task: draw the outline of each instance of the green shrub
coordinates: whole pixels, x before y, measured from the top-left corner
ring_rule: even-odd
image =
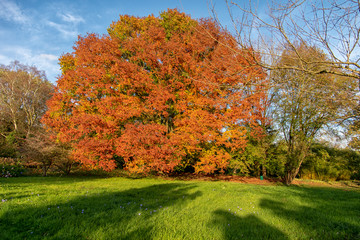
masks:
[[[23,175],[23,174],[26,170],[25,168],[17,159],[13,158],[0,158],[0,177],[7,177],[5,178],[12,177],[18,177]]]
[[[17,165],[10,165],[0,164],[0,177],[6,177],[4,178],[13,177],[17,177],[22,176],[25,170],[25,168],[19,164]]]
[[[313,179],[329,181],[327,180],[342,180],[359,179],[360,163],[360,154],[357,152],[350,149],[340,149],[329,146],[323,144],[317,143],[312,146],[310,153],[305,160],[302,166],[300,173],[301,178]]]

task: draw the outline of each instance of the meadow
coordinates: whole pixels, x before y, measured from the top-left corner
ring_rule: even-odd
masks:
[[[186,181],[153,179],[149,178],[135,179],[116,177],[109,178],[89,177],[21,177],[19,178],[0,179],[0,239],[150,239],[352,239],[360,239],[360,190],[307,186],[257,185],[219,181]]]

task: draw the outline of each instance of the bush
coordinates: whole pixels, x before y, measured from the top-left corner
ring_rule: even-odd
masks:
[[[16,139],[17,137],[15,133],[14,132],[10,132],[6,137],[1,137],[0,142],[0,158],[16,158],[18,154],[17,150],[18,146],[18,143]]]
[[[322,180],[342,180],[359,179],[360,163],[360,154],[357,152],[350,149],[340,149],[324,145],[324,144],[317,143],[312,146],[310,153],[305,160],[302,166],[300,174],[302,178]]]
[[[17,177],[22,176],[25,171],[25,169],[23,165],[14,159],[10,158],[1,158],[0,161],[0,177],[6,177],[4,178],[13,177]]]
[[[31,136],[25,140],[24,151],[24,156],[30,161],[37,163],[38,167],[42,169],[43,176],[47,176],[48,171],[53,167],[67,175],[69,174],[74,164],[74,160],[69,156],[69,150],[70,148],[60,143],[54,142],[51,138],[51,134],[38,132],[37,136]]]

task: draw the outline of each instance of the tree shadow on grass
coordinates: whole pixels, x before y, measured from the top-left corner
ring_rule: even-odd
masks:
[[[106,178],[107,177],[91,176],[50,176],[46,177],[40,176],[21,176],[23,177],[19,177],[4,179],[6,178],[0,178],[0,183],[1,185],[5,184],[14,185],[27,183],[25,184],[33,184],[54,185],[66,185],[70,183],[77,183],[93,181]]]
[[[253,240],[264,239],[284,240],[288,239],[284,233],[277,229],[265,223],[260,219],[254,215],[250,214],[245,217],[237,216],[228,211],[222,210],[216,210],[214,213],[214,219],[212,223],[215,227],[220,228],[223,233],[224,239],[228,240],[237,239],[255,239]]]
[[[75,184],[88,183],[92,181],[96,181],[100,178],[96,177],[79,177],[73,178],[69,177],[19,177],[15,178],[10,178],[8,179],[0,178],[0,187],[6,189],[5,193],[0,191],[0,201],[30,198],[34,196],[35,193],[33,187],[30,185],[36,185],[37,189],[41,188],[46,191],[52,184],[53,186],[66,185],[68,188],[71,184]],[[30,187],[27,188],[23,187],[24,183],[25,184]],[[9,187],[11,189],[17,189],[8,191]],[[79,188],[85,188],[80,185]]]
[[[295,222],[299,228],[298,232],[302,232],[304,236],[293,236],[300,239],[360,239],[360,193],[355,191],[346,191],[337,189],[321,188],[309,188],[293,187],[288,189],[296,196],[300,197],[302,203],[289,201],[285,198],[281,199],[275,196],[267,198],[261,200],[260,205],[261,208],[270,210],[277,216],[287,220],[289,222]]]
[[[179,184],[172,183],[168,184],[161,184],[118,192],[89,193],[84,196],[69,200],[63,203],[54,205],[53,203],[46,205],[22,208],[10,209],[0,216],[0,239],[152,239],[156,233],[156,217],[165,211],[169,211],[168,207],[185,204],[201,195],[201,191],[194,192],[192,184]]]

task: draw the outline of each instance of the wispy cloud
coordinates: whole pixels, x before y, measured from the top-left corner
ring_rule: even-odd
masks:
[[[36,66],[39,70],[45,70],[49,80],[55,82],[56,78],[60,73],[60,69],[58,64],[58,60],[59,56],[52,54],[53,53],[42,52],[42,50],[38,51],[34,51],[33,49],[27,47],[15,45],[9,45],[7,46],[0,46],[0,52],[5,54],[3,55],[0,54],[0,63],[7,65],[12,61],[17,60],[24,64]],[[10,51],[14,58],[8,58]]]
[[[28,20],[29,22],[29,17],[26,16],[21,9],[17,4],[11,1],[5,0],[0,0],[0,18],[4,19],[8,21],[12,21],[18,23],[26,23]]]
[[[57,13],[57,21],[56,19],[48,20],[45,21],[47,26],[51,27],[56,30],[61,34],[63,38],[67,38],[67,39],[71,38],[75,38],[79,35],[78,30],[78,26],[80,23],[84,23],[86,21],[80,16],[78,16],[68,12],[64,12],[66,13]]]
[[[78,32],[70,26],[68,25],[56,23],[52,21],[47,21],[47,25],[55,29],[62,34],[64,38],[74,38],[78,36]]]
[[[0,53],[0,63],[2,64],[6,63],[4,64],[8,64],[13,60],[8,57],[9,56],[2,55]]]
[[[54,81],[56,78],[60,73],[60,68],[58,64],[58,58],[60,57],[52,54],[36,54],[36,53],[31,56],[30,61],[34,63],[40,70],[46,70],[46,74],[48,78],[50,81]]]
[[[45,60],[48,61],[57,61],[59,57],[55,55],[51,54],[40,54],[39,56],[40,58]]]
[[[64,13],[66,14],[59,14],[60,17],[63,21],[71,23],[76,24],[83,22],[85,22],[85,20],[80,16],[75,16],[69,13]]]
[[[81,15],[82,9],[76,9],[77,4],[67,3],[60,1],[32,1],[31,5],[22,0],[0,0],[0,22],[4,23],[0,30],[0,64],[8,65],[11,61],[18,60],[23,64],[34,65],[39,69],[45,71],[50,81],[54,82],[57,76],[61,73],[58,62],[59,56],[65,51],[71,51],[71,47],[77,38],[85,24],[87,15]]]
[[[24,59],[23,58],[22,62],[32,65],[33,64],[40,70],[45,70],[47,76],[49,80],[53,82],[60,73],[60,68],[58,64],[58,59],[59,57],[55,55],[46,53],[42,53],[34,52],[30,50],[24,57],[23,55]]]

